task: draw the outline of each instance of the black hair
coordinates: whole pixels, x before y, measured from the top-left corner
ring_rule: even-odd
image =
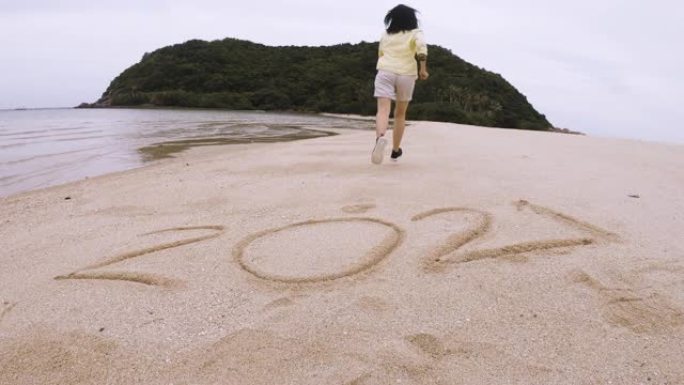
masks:
[[[384,21],[387,33],[391,34],[401,32],[414,30],[418,28],[418,21],[416,16],[417,10],[408,6],[400,4],[390,10],[385,16]]]

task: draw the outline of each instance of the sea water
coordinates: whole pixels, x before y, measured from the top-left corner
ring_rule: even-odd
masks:
[[[139,167],[150,161],[170,156],[189,147],[237,143],[294,140],[331,135],[326,129],[348,128],[369,129],[370,123],[365,121],[306,114],[203,110],[151,109],[41,109],[37,110],[0,110],[0,196],[51,186],[107,173]]]

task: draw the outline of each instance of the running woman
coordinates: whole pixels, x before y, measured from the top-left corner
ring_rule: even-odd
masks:
[[[391,9],[384,18],[385,30],[380,41],[378,54],[377,71],[374,95],[377,100],[376,131],[376,143],[371,156],[372,163],[377,164],[382,163],[387,142],[384,136],[388,128],[390,111],[393,99],[395,103],[394,115],[393,142],[391,160],[397,160],[402,154],[401,143],[405,128],[405,122],[407,109],[412,97],[416,79],[426,80],[429,76],[427,69],[427,47],[422,31],[418,29],[417,10],[402,4]]]

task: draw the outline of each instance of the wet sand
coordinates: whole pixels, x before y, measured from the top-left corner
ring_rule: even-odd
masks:
[[[167,141],[153,144],[139,148],[138,152],[143,155],[144,161],[155,161],[163,159],[173,158],[177,154],[194,147],[217,146],[237,144],[258,143],[266,143],[285,142],[322,137],[335,135],[336,133],[322,130],[311,130],[292,127],[298,131],[274,137],[257,136],[241,138],[201,138]]]
[[[150,166],[0,199],[0,384],[276,384],[684,384],[684,249],[679,240],[684,232],[684,153],[681,146],[535,132],[489,129],[449,124],[417,123],[408,129],[401,161],[370,165],[372,132],[337,130],[340,135],[294,142],[194,148]]]

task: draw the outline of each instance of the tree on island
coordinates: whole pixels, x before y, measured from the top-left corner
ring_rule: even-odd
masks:
[[[231,38],[209,42],[197,40],[162,48],[144,55],[141,61],[127,69],[112,81],[100,100],[88,106],[100,107],[119,106],[149,106],[215,108],[242,110],[282,110],[373,115],[375,111],[373,88],[377,55],[377,43],[344,44],[320,47],[298,47],[292,46],[272,47]],[[431,75],[429,80],[417,83],[413,101],[409,113],[409,119],[452,122],[487,126],[541,130],[549,130],[551,125],[544,116],[536,111],[526,98],[501,76],[470,64],[442,47],[431,45],[429,62]]]

